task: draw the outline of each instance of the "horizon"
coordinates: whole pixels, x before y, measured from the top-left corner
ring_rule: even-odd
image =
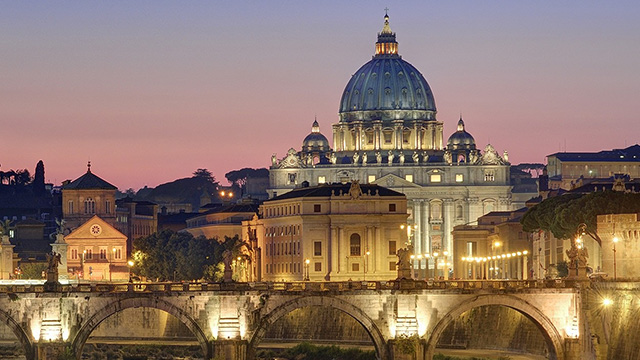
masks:
[[[226,185],[225,173],[236,169],[268,167],[273,152],[281,159],[291,146],[298,150],[316,115],[323,135],[332,140],[331,125],[337,121],[339,98],[351,75],[372,57],[377,33],[382,29],[385,4],[352,2],[266,4],[249,2],[214,4],[203,2],[182,3],[141,1],[134,4],[92,3],[33,4],[20,2],[4,5],[0,20],[4,53],[0,77],[0,118],[7,132],[1,141],[7,151],[0,159],[0,171],[27,169],[32,173],[38,160],[44,161],[46,181],[58,185],[65,180],[73,180],[85,173],[88,160],[94,173],[122,190],[150,187],[189,176],[199,168],[207,168],[222,185]],[[480,4],[457,1],[431,5],[412,1],[389,6],[390,24],[399,41],[399,54],[425,76],[433,92],[446,140],[455,130],[460,113],[480,150],[490,143],[500,152],[508,150],[510,163],[546,163],[546,156],[558,152],[592,152],[625,148],[638,143],[638,103],[634,96],[640,92],[640,54],[636,44],[640,42],[640,5],[626,0],[613,6],[593,2],[525,4],[499,1]]]

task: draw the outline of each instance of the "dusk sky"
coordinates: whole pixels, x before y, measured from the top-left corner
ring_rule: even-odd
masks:
[[[397,34],[400,55],[422,72],[434,92],[439,120],[444,122],[445,139],[454,132],[460,112],[480,149],[490,142],[500,153],[507,149],[511,163],[546,162],[546,155],[560,151],[593,151],[627,147],[640,141],[640,1],[260,1],[151,1],[40,1],[0,1],[0,170],[28,168],[32,174],[38,159],[45,162],[46,180],[58,185],[64,180],[77,178],[84,173],[89,159],[94,173],[122,189],[151,186],[189,176],[198,168],[207,168],[225,185],[224,173],[244,167],[267,167],[274,152],[281,158],[291,146],[298,150],[316,115],[325,136],[332,139],[331,124],[336,123],[340,96],[351,75],[373,56],[377,32],[382,29],[385,6],[389,8],[391,29]]]

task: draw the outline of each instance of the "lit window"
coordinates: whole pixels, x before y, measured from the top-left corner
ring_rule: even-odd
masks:
[[[69,214],[73,214],[74,211],[73,202],[74,201],[70,200],[68,202],[68,212]]]
[[[413,175],[411,174],[406,174],[405,176],[405,180],[409,182],[413,182]]]
[[[374,175],[368,175],[368,183],[372,183],[376,180],[376,176]]]
[[[458,182],[463,182],[464,180],[464,175],[462,174],[456,174],[455,181]]]
[[[437,183],[441,182],[441,174],[431,174],[430,177],[430,181],[433,183]]]
[[[495,176],[493,171],[486,171],[484,175],[484,181],[488,182],[492,182],[495,181]]]
[[[326,177],[324,176],[318,176],[318,184],[322,184],[326,183]]]

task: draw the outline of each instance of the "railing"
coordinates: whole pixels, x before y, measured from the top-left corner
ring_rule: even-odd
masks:
[[[395,290],[408,291],[424,290],[466,292],[512,292],[531,289],[560,289],[575,288],[580,281],[558,279],[556,280],[460,280],[438,281],[408,280],[378,281],[308,282],[256,282],[244,283],[240,282],[220,283],[190,282],[157,282],[111,283],[103,282],[68,284],[60,285],[55,292],[108,293],[161,293],[213,291],[218,292],[233,291],[282,292],[331,292]],[[40,293],[45,292],[45,284],[2,284],[0,288],[0,293]]]

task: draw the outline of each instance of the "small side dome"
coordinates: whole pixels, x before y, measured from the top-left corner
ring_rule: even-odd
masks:
[[[330,151],[329,141],[327,139],[324,135],[320,133],[318,121],[314,120],[312,127],[312,132],[303,139],[302,152],[307,153],[324,153]]]
[[[465,131],[464,122],[461,116],[457,127],[457,131],[450,136],[447,143],[447,149],[451,150],[462,149],[467,149],[471,150],[476,148],[475,140],[471,134]]]

